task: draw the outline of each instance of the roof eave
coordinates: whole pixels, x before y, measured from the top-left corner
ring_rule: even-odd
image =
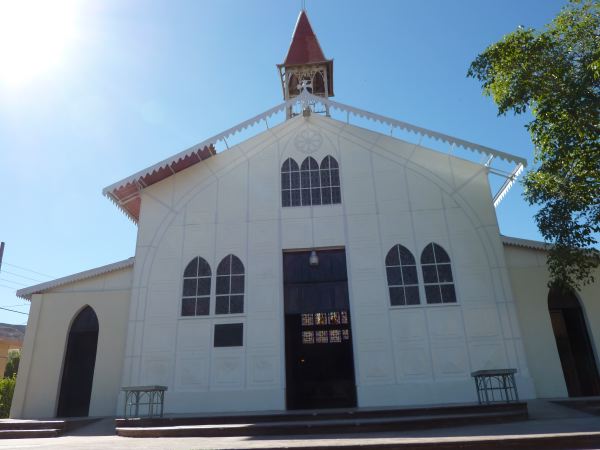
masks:
[[[129,258],[106,265],[91,269],[81,272],[32,286],[21,289],[16,292],[16,296],[30,301],[33,295],[43,293],[49,290],[72,283],[119,270],[120,270],[134,265],[134,257]]]

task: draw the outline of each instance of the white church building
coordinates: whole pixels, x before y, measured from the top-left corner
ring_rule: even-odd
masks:
[[[129,259],[20,290],[17,295],[32,301],[11,414],[15,418],[113,416],[123,413],[123,386],[164,385],[166,414],[267,411],[311,408],[404,406],[477,402],[472,372],[487,369],[514,369],[520,399],[599,395],[598,354],[600,347],[600,284],[567,295],[548,291],[545,244],[500,235],[495,209],[527,163],[522,158],[333,101],[333,60],[326,59],[304,11],[300,12],[286,60],[279,66],[285,102],[224,132],[105,188],[103,193],[138,226],[135,255]],[[420,139],[437,140],[458,153],[429,148]],[[230,146],[231,137],[242,131],[250,136]],[[491,175],[506,178],[493,190]],[[417,137],[417,143],[398,137],[403,132]],[[510,170],[495,169],[495,162],[512,165]]]

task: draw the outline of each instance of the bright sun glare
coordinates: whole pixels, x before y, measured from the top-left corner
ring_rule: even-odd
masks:
[[[76,0],[0,0],[0,84],[5,83],[12,85],[23,84],[50,72],[60,66],[63,61],[69,45],[73,43],[76,34],[77,4]]]

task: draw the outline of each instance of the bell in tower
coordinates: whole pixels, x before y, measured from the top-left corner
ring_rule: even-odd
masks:
[[[283,63],[277,65],[281,78],[284,98],[286,101],[299,95],[305,89],[312,94],[325,97],[333,97],[333,60],[325,58],[317,38],[310,24],[306,11],[302,10],[299,15],[288,52]],[[294,114],[291,107],[286,110],[287,119],[291,118]]]

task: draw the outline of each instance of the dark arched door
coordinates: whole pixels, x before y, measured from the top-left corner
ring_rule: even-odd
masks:
[[[548,303],[552,325],[567,389],[570,397],[600,395],[600,379],[582,308],[576,296],[572,291],[553,288],[549,291]]]
[[[63,365],[63,370],[57,415],[59,417],[79,417],[88,415],[96,357],[99,325],[97,317],[93,309],[87,306],[77,315],[73,322],[69,333],[65,357]]]

